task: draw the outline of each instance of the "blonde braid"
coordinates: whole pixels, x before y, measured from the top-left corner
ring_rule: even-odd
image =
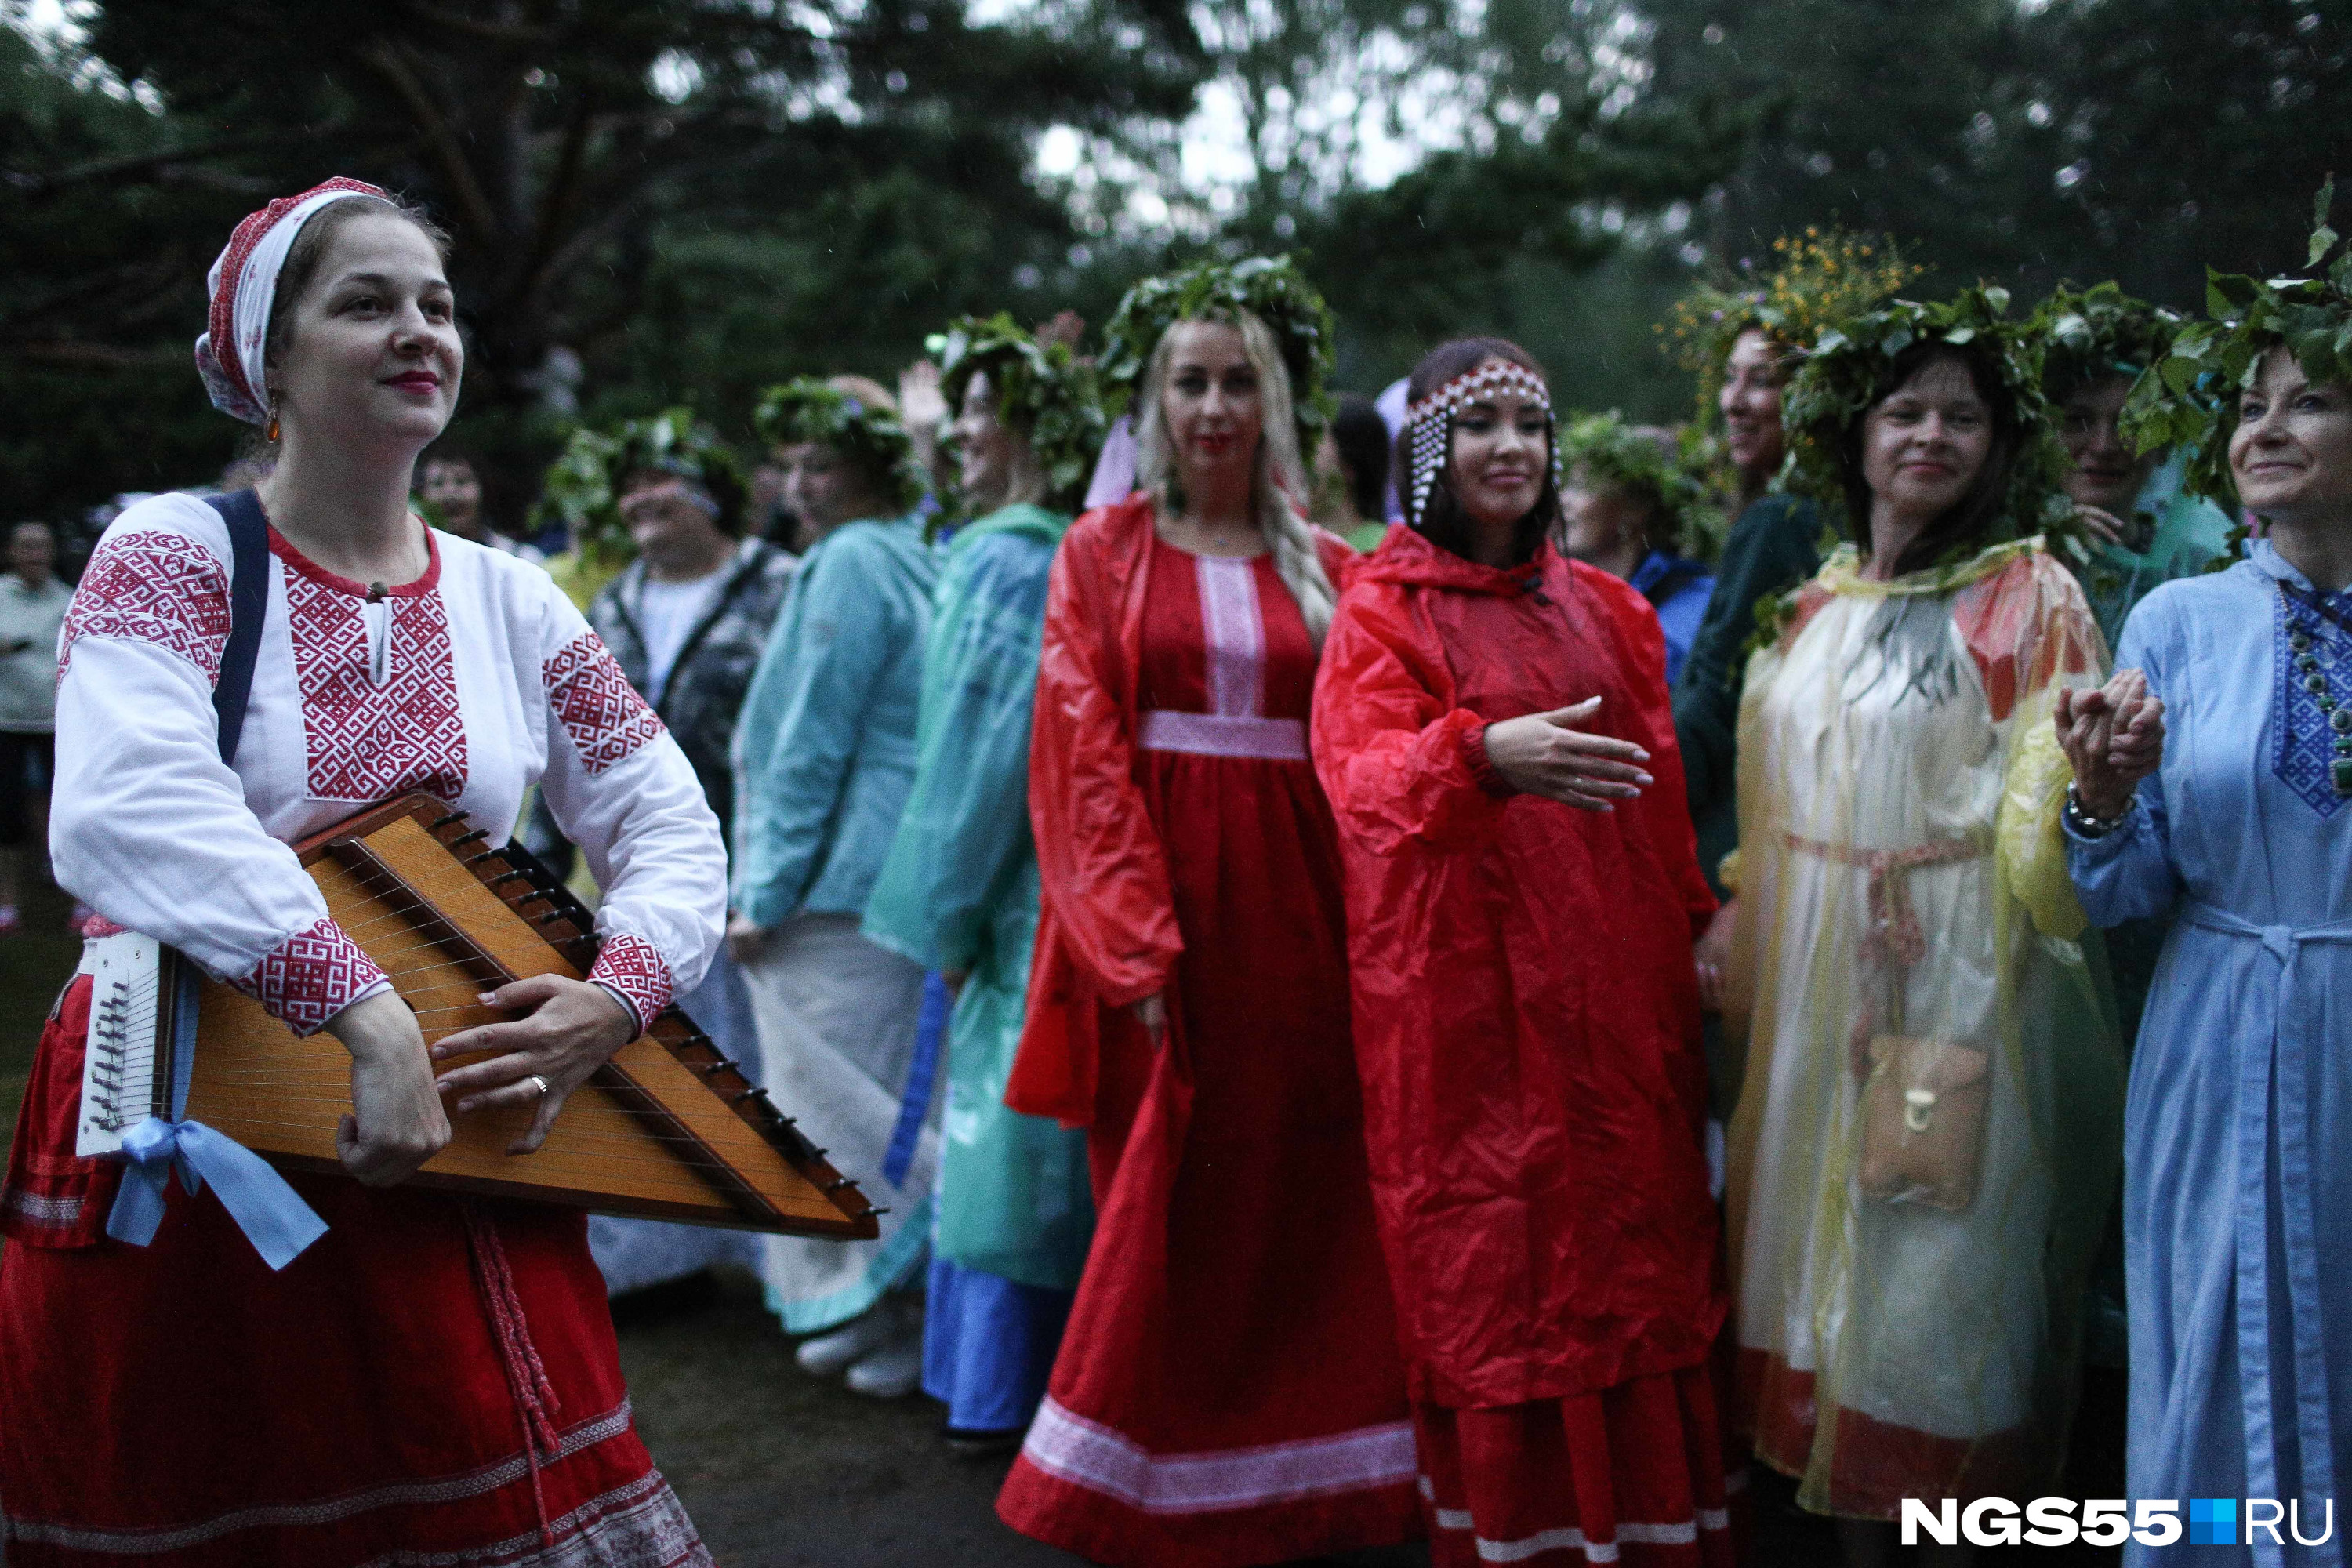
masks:
[[[1294,599],[1318,652],[1336,607],[1336,592],[1323,566],[1311,527],[1299,509],[1309,493],[1297,442],[1293,390],[1277,341],[1263,320],[1250,311],[1236,312],[1245,351],[1259,374],[1263,423],[1257,466],[1257,506],[1259,523],[1279,575]]]

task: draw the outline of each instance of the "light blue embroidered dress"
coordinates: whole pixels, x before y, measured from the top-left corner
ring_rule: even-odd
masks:
[[[994,1432],[1026,1426],[1042,1396],[1091,1237],[1093,1215],[1084,1132],[1011,1110],[1003,1100],[1021,1035],[1039,908],[1039,875],[1028,810],[1029,745],[1049,570],[1069,518],[1024,504],[1006,507],[959,531],[946,552],[925,658],[915,789],[866,914],[865,935],[927,967],[967,973],[948,1027],[946,1099],[926,1325],[925,1391],[950,1405],[951,1428]]]
[[[907,802],[914,776],[916,718],[936,564],[917,517],[845,523],[807,552],[748,691],[733,742],[737,786],[731,908],[770,933],[760,953],[743,963],[769,1087],[778,1103],[872,1202],[889,1210],[875,1242],[767,1237],[761,1265],[770,1305],[791,1332],[815,1332],[857,1318],[888,1291],[912,1284],[924,1259],[937,1159],[936,1113],[922,1128],[908,1160],[889,1159],[915,1048],[922,967],[863,938],[857,926]]]
[[[2131,1072],[2126,1114],[2125,1223],[2130,1321],[2129,1493],[2141,1499],[2201,1498],[2300,1500],[2303,1537],[2319,1537],[2340,1477],[2352,1477],[2352,804],[2335,795],[2328,774],[2334,734],[2290,643],[2284,582],[2308,595],[2312,585],[2260,540],[2245,560],[2221,574],[2166,583],[2140,603],[2126,625],[2116,666],[2142,668],[2168,710],[2166,756],[2125,826],[2094,841],[2069,834],[2069,866],[2085,910],[2102,925],[2173,910],[2178,918],[2158,961]],[[2158,1568],[2244,1563],[2341,1563],[2344,1518],[2326,1547],[2207,1546],[2126,1547],[2126,1563]],[[2307,610],[2292,616],[2332,694],[2352,704],[2352,633]],[[2352,594],[2336,594],[2327,607],[2352,622]]]

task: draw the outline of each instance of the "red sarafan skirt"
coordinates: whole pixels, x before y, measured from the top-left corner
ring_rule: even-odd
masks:
[[[153,1245],[131,1247],[103,1236],[121,1170],[72,1155],[90,982],[72,984],[43,1036],[15,1137],[0,1223],[0,1503],[9,1568],[136,1563],[142,1568],[325,1568],[428,1563],[467,1568],[673,1568],[712,1561],[635,1432],[602,1280],[589,1255],[582,1215],[556,1208],[368,1189],[342,1177],[290,1178],[331,1229],[280,1273],[268,1270],[210,1191],[190,1197],[174,1183]]]
[[[1744,1515],[1735,1521],[1732,1493],[1744,1490],[1745,1469],[1728,1467],[1710,1373],[1703,1367],[1635,1379],[1601,1393],[1496,1408],[1454,1410],[1417,1402],[1415,1418],[1423,1500],[1430,1512],[1433,1568],[1477,1568],[1496,1562],[1545,1568],[1617,1563],[1633,1568],[1733,1568],[1748,1535]]]

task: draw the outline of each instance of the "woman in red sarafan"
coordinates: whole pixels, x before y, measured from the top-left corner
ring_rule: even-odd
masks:
[[[1549,396],[1531,360],[1508,342],[1474,338],[1434,350],[1413,374],[1399,481],[1412,516],[1358,567],[1336,616],[1314,696],[1313,743],[1347,861],[1355,1022],[1375,1200],[1407,1347],[1434,1563],[1727,1564],[1735,1559],[1711,1358],[1727,1308],[1702,1132],[1705,1098],[1693,944],[1716,906],[1697,867],[1664,678],[1663,634],[1643,597],[1610,574],[1561,559],[1546,538],[1559,513]]]
[[[197,359],[222,409],[269,428],[279,459],[256,498],[152,497],[107,530],[77,591],[63,634],[54,838],[60,880],[104,918],[171,946],[304,1035],[325,1029],[352,1053],[352,1096],[338,1141],[348,1175],[298,1175],[276,1189],[299,1229],[240,1231],[214,1180],[195,1193],[75,1152],[91,985],[88,957],[41,1037],[0,1195],[0,1525],[10,1568],[351,1568],[406,1563],[476,1568],[681,1568],[711,1560],[635,1431],[603,1285],[577,1210],[452,1197],[398,1184],[447,1142],[450,1117],[536,1110],[515,1157],[529,1160],[570,1092],[709,964],[724,911],[725,847],[689,763],[580,615],[536,566],[418,522],[405,506],[413,460],[450,417],[464,358],[437,233],[373,187],[338,180],[247,218],[215,269],[213,321]],[[600,878],[602,952],[587,982],[541,975],[499,992],[515,1020],[446,1037],[435,1053],[492,1052],[436,1077],[416,1016],[336,920],[289,847],[378,802],[427,791],[503,843],[533,783]],[[231,647],[233,574],[259,573],[263,613],[240,733],[226,740],[215,694]],[[239,558],[226,514],[268,549]],[[341,1100],[301,1111],[331,1123]]]
[[[1288,376],[1266,323],[1240,310],[1170,328],[1145,375],[1139,439],[1146,491],[1081,518],[1066,537],[1050,579],[1030,791],[1045,896],[1028,1021],[1007,1100],[1014,1109],[1087,1126],[1099,1226],[1048,1394],[997,1505],[1015,1529],[1100,1563],[1151,1568],[1236,1568],[1402,1541],[1419,1532],[1412,1432],[1388,1286],[1375,1235],[1348,1015],[1345,926],[1333,823],[1307,755],[1306,723],[1319,640],[1349,551],[1296,516],[1277,479],[1297,480]]]

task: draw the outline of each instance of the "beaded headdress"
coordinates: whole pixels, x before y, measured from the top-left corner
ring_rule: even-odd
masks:
[[[1410,524],[1417,529],[1421,526],[1431,492],[1448,456],[1454,417],[1460,409],[1501,391],[1513,391],[1544,409],[1549,420],[1552,408],[1548,388],[1540,375],[1517,363],[1496,359],[1460,374],[1407,407],[1405,423],[1410,440],[1411,468]],[[1555,488],[1559,485],[1559,445],[1556,429],[1547,426]]]

